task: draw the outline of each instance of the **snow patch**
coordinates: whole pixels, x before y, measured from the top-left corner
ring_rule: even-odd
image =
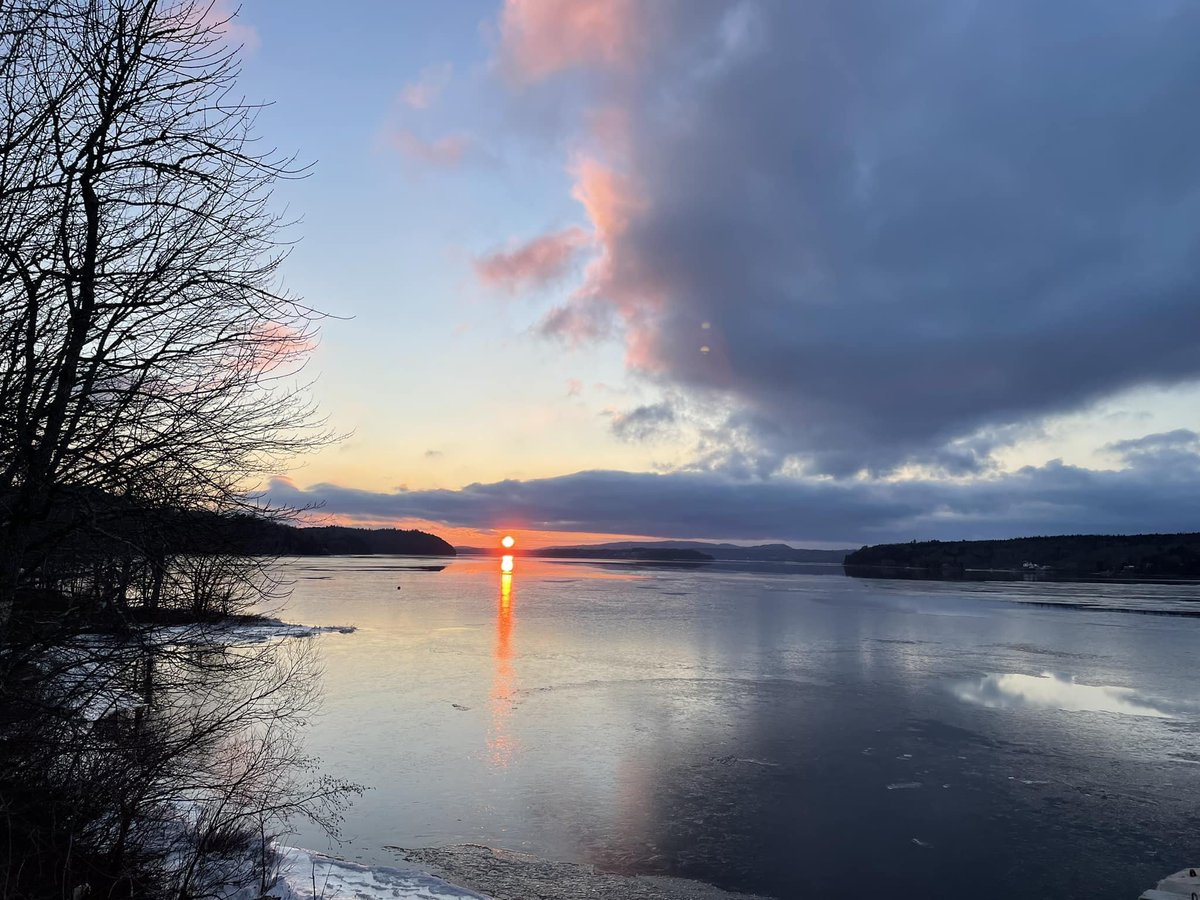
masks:
[[[367,867],[298,848],[276,847],[281,858],[279,881],[264,896],[281,900],[328,900],[332,898],[357,898],[363,900],[489,900],[485,896],[455,885],[413,867],[405,869],[394,867]]]
[[[306,638],[325,633],[351,634],[358,630],[353,626],[315,626],[286,623],[277,618],[264,618],[256,620],[200,627],[193,625],[168,626],[154,629],[154,638],[165,643],[208,645],[248,644],[259,643],[282,638]]]

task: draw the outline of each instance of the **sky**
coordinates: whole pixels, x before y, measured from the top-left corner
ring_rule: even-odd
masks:
[[[275,200],[298,219],[285,285],[330,315],[308,369],[316,398],[343,440],[282,470],[264,489],[271,502],[317,507],[321,521],[427,528],[459,544],[488,543],[515,529],[529,546],[632,536],[847,546],[901,540],[1200,529],[1200,185],[1200,6],[1185,0],[1007,0],[1003,2],[844,0],[359,0],[337,6],[305,0],[228,0],[228,39],[243,45],[242,91],[267,105],[257,123],[263,141],[313,163],[309,177],[280,184]]]

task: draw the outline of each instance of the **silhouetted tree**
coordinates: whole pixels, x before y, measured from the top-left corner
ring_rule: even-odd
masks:
[[[256,108],[236,95],[237,55],[208,0],[5,0],[0,5],[0,897],[69,897],[86,886],[99,896],[196,897],[215,895],[222,880],[267,879],[270,837],[295,813],[332,825],[348,785],[314,775],[294,736],[316,691],[311,659],[287,644],[235,645],[209,625],[254,607],[279,587],[268,566],[241,553],[225,539],[234,513],[256,512],[252,487],[288,457],[328,439],[299,379],[319,315],[281,288],[278,268],[289,250],[269,198],[275,181],[302,173],[291,157],[260,147],[252,133]]]
[[[3,6],[2,39],[0,215],[0,434],[0,623],[6,619],[31,554],[62,536],[43,527],[50,510],[87,492],[94,498],[120,498],[144,510],[198,508],[220,511],[244,508],[255,477],[277,469],[280,460],[326,438],[297,377],[318,315],[279,287],[282,221],[268,203],[275,180],[299,173],[292,158],[258,147],[252,129],[256,109],[233,93],[238,61],[206,2],[156,3],[149,0],[27,0]],[[90,520],[63,524],[104,530],[105,509]]]

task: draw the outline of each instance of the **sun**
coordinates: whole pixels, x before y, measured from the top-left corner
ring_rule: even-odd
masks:
[[[506,535],[502,538],[501,543],[504,548],[509,549],[513,547],[515,543],[514,537],[510,535]]]

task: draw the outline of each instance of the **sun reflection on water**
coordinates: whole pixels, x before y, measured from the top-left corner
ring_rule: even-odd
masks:
[[[496,639],[493,653],[494,667],[493,685],[489,696],[491,708],[491,722],[489,727],[487,745],[492,766],[499,768],[508,768],[515,748],[511,732],[511,721],[513,694],[516,688],[516,680],[512,662],[513,657],[512,636],[515,622],[512,583],[512,556],[506,556],[502,562],[496,624]]]

